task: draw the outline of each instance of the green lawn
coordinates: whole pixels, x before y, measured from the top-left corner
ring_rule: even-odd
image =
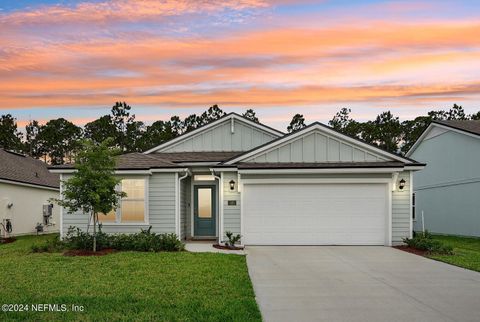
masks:
[[[432,237],[454,247],[454,251],[455,255],[432,255],[428,256],[428,257],[441,261],[465,268],[472,270],[479,271],[480,273],[480,238],[473,238],[453,236],[446,236],[436,235]]]
[[[66,257],[59,253],[50,254],[46,253],[36,254],[30,253],[30,245],[53,236],[28,236],[19,238],[15,243],[0,245],[0,304],[66,304],[69,309],[72,304],[84,306],[84,312],[0,312],[0,321],[21,320],[48,320],[63,321],[67,320],[90,321],[118,320],[129,321],[261,321],[261,316],[255,300],[252,285],[247,272],[246,260],[244,256],[207,253],[147,253],[123,252],[97,257]]]

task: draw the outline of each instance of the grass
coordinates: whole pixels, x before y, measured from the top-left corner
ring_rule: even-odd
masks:
[[[446,244],[451,245],[454,249],[455,255],[429,255],[428,257],[451,264],[461,267],[480,272],[480,238],[474,238],[454,236],[450,236],[434,235],[433,238],[441,241]]]
[[[82,321],[261,321],[261,316],[255,299],[244,256],[208,253],[151,253],[121,252],[99,257],[66,257],[59,253],[44,253],[34,254],[30,252],[31,245],[54,236],[21,236],[15,243],[0,245],[0,304],[66,304],[69,310],[72,304],[84,306],[84,312],[11,312],[0,312],[0,321],[24,320],[59,321],[71,320]]]

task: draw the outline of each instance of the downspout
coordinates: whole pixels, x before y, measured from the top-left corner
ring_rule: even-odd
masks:
[[[220,176],[219,176],[215,174],[215,170],[212,168],[210,168],[211,173],[214,177],[214,178],[218,179],[219,185],[219,191],[218,212],[219,216],[218,225],[218,242],[220,245],[223,241],[224,232],[223,231],[223,188],[224,190],[223,183],[223,173],[220,173]]]
[[[176,229],[176,233],[180,241],[181,239],[181,189],[181,182],[186,178],[191,175],[190,169],[186,168],[184,170],[185,174],[181,177],[178,178],[178,181],[176,195],[178,196],[177,201],[176,210],[177,208],[176,215],[176,224],[177,222]]]

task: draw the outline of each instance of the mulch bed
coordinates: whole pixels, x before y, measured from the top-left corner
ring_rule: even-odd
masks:
[[[218,249],[229,250],[242,250],[245,248],[243,247],[236,247],[238,246],[232,247],[228,247],[223,245],[217,244],[213,244],[213,247]]]
[[[0,244],[5,244],[12,243],[16,241],[16,238],[12,237],[8,237],[10,238],[0,238]]]
[[[102,249],[104,250],[99,250],[95,252],[94,252],[91,250],[71,250],[64,252],[63,256],[102,256],[110,254],[115,252],[118,250],[112,249]]]
[[[416,249],[405,245],[401,245],[399,246],[394,246],[392,247],[406,252],[407,252],[422,256],[425,256],[428,252],[428,251]]]

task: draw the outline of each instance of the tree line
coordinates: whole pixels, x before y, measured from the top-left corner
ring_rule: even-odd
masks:
[[[110,113],[88,123],[82,128],[64,118],[53,119],[42,125],[37,120],[32,120],[26,125],[24,134],[18,130],[16,120],[10,113],[0,116],[0,146],[6,149],[24,153],[54,165],[70,162],[79,150],[83,139],[88,139],[96,143],[100,143],[111,137],[111,145],[123,153],[144,151],[220,118],[227,114],[217,105],[210,106],[204,113],[190,115],[183,119],[178,116],[173,116],[167,121],[159,120],[149,125],[137,120],[129,105],[124,102],[117,102],[112,108]],[[448,110],[433,110],[412,120],[401,121],[389,111],[381,113],[373,120],[362,122],[354,120],[351,116],[351,110],[347,108],[340,109],[328,123],[331,127],[345,134],[358,138],[392,152],[405,154],[426,127],[434,120],[480,120],[480,111],[475,114],[467,115],[461,106],[455,104]],[[295,114],[287,128],[287,132],[294,132],[306,126],[304,115]],[[259,122],[254,109],[248,109],[241,115],[255,122]]]

